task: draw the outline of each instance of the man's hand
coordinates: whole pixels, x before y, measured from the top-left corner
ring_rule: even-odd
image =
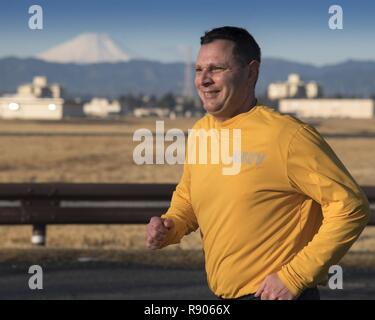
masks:
[[[266,277],[259,288],[255,295],[257,297],[261,296],[261,300],[293,300],[294,298],[293,294],[291,293],[281,280],[277,274],[278,273],[273,273]]]
[[[154,250],[159,249],[162,243],[165,239],[169,230],[174,226],[174,223],[172,219],[163,219],[159,217],[152,217],[150,220],[149,224],[147,225],[146,246],[150,249]]]

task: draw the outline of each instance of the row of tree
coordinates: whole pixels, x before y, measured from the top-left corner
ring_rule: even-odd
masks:
[[[160,97],[157,97],[153,95],[149,96],[145,95],[137,95],[129,94],[119,97],[119,101],[121,105],[125,106],[129,110],[133,110],[136,108],[165,108],[171,110],[181,109],[184,110],[193,110],[201,107],[199,99],[188,98],[176,96],[172,93],[168,93]]]

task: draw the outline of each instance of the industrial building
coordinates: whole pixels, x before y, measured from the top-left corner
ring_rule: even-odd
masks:
[[[268,99],[273,100],[277,100],[287,98],[308,98],[310,99],[314,98],[318,98],[322,96],[322,90],[321,86],[317,83],[313,81],[307,82],[303,82],[298,74],[289,74],[287,82],[282,82],[270,83],[267,89],[267,95]]]
[[[83,108],[85,115],[95,117],[105,118],[112,115],[120,115],[122,110],[120,103],[116,100],[114,100],[111,102],[104,98],[93,98],[90,102],[83,104]]]
[[[279,101],[279,112],[292,114],[298,117],[305,118],[342,118],[365,119],[370,119],[375,117],[375,111],[374,100],[370,99],[283,99]]]
[[[63,116],[63,105],[64,101],[61,97],[61,88],[59,85],[55,84],[48,85],[46,77],[40,76],[33,77],[32,83],[21,85],[17,88],[17,94],[11,94],[0,97],[0,118],[7,119],[19,119],[42,120],[61,120]]]

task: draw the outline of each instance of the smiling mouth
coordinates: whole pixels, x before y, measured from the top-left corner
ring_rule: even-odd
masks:
[[[203,96],[208,99],[216,98],[218,95],[220,91],[210,91],[208,92],[203,92]]]

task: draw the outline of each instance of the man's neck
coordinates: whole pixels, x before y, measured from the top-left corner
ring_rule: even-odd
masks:
[[[237,110],[236,111],[234,114],[229,117],[216,117],[215,115],[215,119],[219,121],[220,122],[222,122],[232,118],[242,113],[245,113],[249,111],[256,106],[257,102],[257,99],[254,97],[249,104],[245,104],[244,107]]]

